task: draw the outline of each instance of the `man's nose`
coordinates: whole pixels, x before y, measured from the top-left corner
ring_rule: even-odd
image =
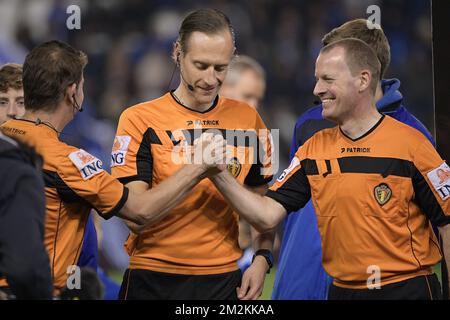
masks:
[[[11,103],[8,108],[7,111],[7,115],[8,117],[13,118],[19,115],[19,108],[16,103]]]
[[[323,94],[326,90],[322,83],[322,81],[318,80],[316,83],[315,87],[314,88],[313,93],[315,96],[319,96]]]
[[[209,86],[213,86],[217,85],[218,81],[218,78],[216,70],[212,67],[211,67],[206,70],[206,75],[204,79],[205,83]]]

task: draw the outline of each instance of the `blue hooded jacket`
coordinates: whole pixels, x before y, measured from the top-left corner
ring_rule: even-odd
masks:
[[[322,255],[321,242],[315,210],[310,200],[303,209],[289,214],[285,220],[284,233],[281,246],[277,271],[271,299],[296,300],[323,300],[327,298],[328,288],[333,279],[325,272],[322,266]],[[423,124],[409,112],[402,104],[403,96],[398,90],[400,86],[400,81],[396,79],[382,80],[383,97],[376,104],[378,111],[419,130],[435,145],[433,137]],[[292,159],[299,147],[320,130],[336,126],[336,124],[322,118],[322,104],[309,109],[302,115],[298,119],[295,126],[291,147],[290,158]]]

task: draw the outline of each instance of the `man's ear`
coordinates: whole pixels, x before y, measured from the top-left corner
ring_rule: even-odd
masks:
[[[173,46],[173,50],[172,57],[173,60],[178,66],[181,53],[181,46],[179,42],[180,41],[176,41]]]
[[[77,84],[75,83],[73,83],[66,88],[65,97],[70,104],[72,104],[74,103],[73,98],[74,95],[76,95],[77,88]]]
[[[362,70],[360,74],[360,81],[359,92],[362,92],[366,90],[370,86],[372,78],[372,75],[370,71],[368,70]]]

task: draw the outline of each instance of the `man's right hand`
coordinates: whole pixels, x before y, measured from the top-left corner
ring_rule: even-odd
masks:
[[[220,135],[214,135],[211,133],[203,133],[199,138],[194,141],[193,148],[191,156],[191,163],[201,165],[208,174],[212,174],[217,173],[226,169],[227,155],[226,140]]]

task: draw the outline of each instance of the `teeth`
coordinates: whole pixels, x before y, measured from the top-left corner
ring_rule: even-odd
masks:
[[[325,99],[321,101],[324,103],[328,103],[334,100],[335,99]]]

